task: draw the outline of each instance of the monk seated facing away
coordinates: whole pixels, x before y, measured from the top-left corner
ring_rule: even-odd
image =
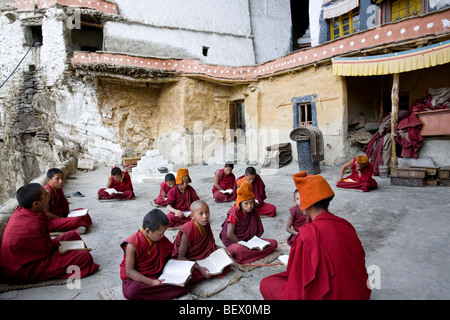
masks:
[[[132,183],[130,175],[126,171],[122,171],[119,167],[114,167],[111,171],[105,188],[101,188],[98,192],[98,200],[115,199],[132,199],[135,197]]]
[[[51,196],[40,184],[31,183],[18,189],[16,195],[19,205],[11,217],[4,231],[0,252],[0,266],[5,282],[15,284],[37,282],[58,278],[63,279],[70,277],[73,272],[67,272],[68,267],[74,265],[80,268],[80,278],[85,277],[97,271],[99,265],[95,263],[89,251],[83,250],[76,250],[59,252],[60,241],[82,240],[76,231],[68,231],[52,240],[49,233],[50,221],[47,217],[44,210],[47,206]]]
[[[312,222],[301,227],[291,247],[286,271],[263,278],[260,284],[260,292],[265,300],[342,300],[346,299],[355,300],[366,300],[370,298],[371,291],[367,285],[368,276],[365,265],[365,252],[353,226],[346,220],[336,216],[328,211],[329,204],[335,194],[324,178],[318,175],[308,175],[303,171],[292,176],[301,196],[301,210],[312,219]]]
[[[373,168],[369,161],[368,156],[360,155],[355,158],[347,163],[346,163],[341,167],[340,176],[337,181],[336,186],[340,188],[360,190],[364,192],[368,192],[372,189],[377,189],[378,187],[377,182],[372,178],[373,172]],[[344,172],[349,166],[352,170],[350,175],[343,179]]]
[[[240,241],[247,241],[251,239],[255,236],[259,237],[263,234],[264,230],[261,218],[254,208],[254,196],[251,184],[247,182],[243,182],[237,192],[237,200],[235,205],[228,211],[227,216],[222,225],[222,230],[220,234],[221,239],[228,251],[238,264],[243,264],[255,261],[268,255],[274,251],[278,245],[276,240],[272,239],[263,239],[271,244],[261,250],[255,249],[250,249],[243,245],[238,243]]]

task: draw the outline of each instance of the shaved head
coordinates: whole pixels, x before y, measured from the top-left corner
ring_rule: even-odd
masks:
[[[206,206],[206,207],[208,206],[206,202],[202,200],[198,200],[196,201],[195,201],[191,204],[190,209],[191,213],[201,209]]]

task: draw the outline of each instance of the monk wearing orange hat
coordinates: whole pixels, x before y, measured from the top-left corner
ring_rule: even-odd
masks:
[[[190,207],[193,202],[199,199],[198,195],[193,187],[188,184],[192,181],[189,175],[188,169],[184,168],[180,168],[177,172],[176,182],[176,186],[170,189],[170,190],[167,194],[167,208],[169,212],[167,216],[169,220],[169,227],[175,227],[180,226],[187,222],[191,221],[190,214]]]
[[[238,243],[240,241],[247,241],[256,236],[260,238],[264,231],[263,225],[260,216],[254,208],[255,206],[254,196],[251,183],[243,182],[237,192],[237,197],[236,204],[228,211],[227,216],[222,226],[220,237],[223,243],[227,248],[228,251],[237,263],[243,264],[255,261],[266,256],[275,250],[278,245],[276,240],[272,239],[262,239],[271,243],[270,246],[266,247],[262,250],[250,249]]]
[[[300,232],[295,239],[290,251],[288,263],[286,271],[261,279],[260,290],[263,298],[269,300],[341,300],[345,299],[358,300],[365,300],[370,298],[371,291],[367,285],[368,276],[365,266],[365,252],[353,226],[346,220],[336,216],[328,211],[329,204],[335,194],[324,178],[318,175],[307,175],[305,171],[293,175],[294,181],[302,199],[301,208],[305,214],[311,217],[313,221],[300,228]]]
[[[364,192],[368,192],[372,189],[377,189],[378,187],[377,182],[372,178],[373,172],[373,168],[369,161],[368,157],[364,155],[360,155],[352,160],[346,163],[341,167],[340,176],[337,181],[336,186],[340,188],[360,190]],[[352,171],[350,175],[343,179],[344,172],[347,167],[350,167]]]

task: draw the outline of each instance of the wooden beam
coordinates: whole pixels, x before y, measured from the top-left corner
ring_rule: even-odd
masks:
[[[396,144],[396,138],[395,140],[397,126],[398,122],[399,100],[399,73],[395,73],[393,76],[393,83],[391,95],[392,106],[391,117],[391,140],[392,144],[391,155],[390,166],[391,174],[396,172],[397,167]]]

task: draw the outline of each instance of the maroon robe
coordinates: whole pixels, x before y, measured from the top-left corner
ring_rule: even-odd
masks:
[[[131,199],[135,197],[132,183],[130,175],[125,171],[123,171],[123,178],[121,182],[119,183],[111,177],[111,184],[109,188],[114,188],[116,191],[123,192],[122,194],[116,194],[113,196],[109,194],[109,193],[104,190],[107,188],[101,188],[98,192],[98,199]]]
[[[236,179],[235,180],[235,176],[231,171],[231,173],[227,175],[224,173],[224,169],[220,169],[219,183],[218,183],[220,187],[224,190],[231,189],[233,189]],[[220,203],[224,202],[233,201],[236,199],[236,193],[234,190],[232,194],[225,194],[221,192],[213,185],[213,189],[212,190],[213,196],[216,202]]]
[[[44,213],[38,214],[32,210],[24,208],[19,206],[12,215],[4,231],[0,252],[0,266],[7,283],[26,283],[43,281],[58,278],[69,278],[73,273],[67,273],[67,268],[72,265],[77,265],[80,269],[80,274],[81,278],[85,277],[93,273],[99,268],[98,264],[94,263],[90,252],[82,250],[69,251],[62,253],[58,252],[59,240],[81,240],[80,236],[74,231],[70,231],[63,234],[52,240],[49,233],[50,221]]]
[[[155,199],[154,200],[155,204],[162,206],[167,206],[167,202],[162,196],[162,191],[163,189],[166,194],[166,198],[168,193],[171,189],[167,184],[165,181],[161,183],[160,188],[160,192],[157,198]]]
[[[337,184],[337,187],[341,188],[361,190],[368,193],[371,189],[377,189],[378,186],[376,181],[372,177],[373,172],[373,168],[370,163],[365,167],[360,169],[360,176],[358,175],[356,158],[354,158],[351,167],[352,172],[349,176],[345,177],[342,181]],[[356,182],[345,181],[344,180],[351,179]]]
[[[140,230],[134,234],[127,238],[121,245],[124,253],[122,261],[120,265],[120,277],[122,281],[122,287],[124,298],[131,300],[169,300],[187,293],[187,288],[163,284],[155,286],[149,286],[140,282],[128,278],[126,274],[126,244],[130,243],[136,248],[135,266],[135,270],[147,277],[153,279],[157,279],[161,274],[165,264],[170,258],[173,245],[165,236],[160,241],[152,241]]]
[[[188,251],[187,249],[186,258],[192,261],[204,259],[216,250],[215,239],[209,224],[205,226],[201,232],[194,220],[189,221],[182,226],[175,239],[171,258],[178,259],[178,258],[182,235],[185,234],[189,240]],[[206,279],[198,271],[194,269],[189,283],[196,283]],[[227,274],[230,268],[226,268],[223,273],[217,276],[218,279]]]
[[[190,211],[190,205],[195,201],[200,200],[194,188],[189,185],[185,188],[184,192],[180,192],[177,184],[176,186],[171,189],[167,195],[167,204],[172,206],[175,209],[183,211]],[[170,211],[167,215],[169,222],[169,227],[175,227],[180,226],[191,220],[191,217],[186,217],[180,218]]]
[[[255,199],[258,203],[255,202],[255,206],[258,210],[259,215],[263,215],[265,216],[272,217],[276,216],[276,207],[269,203],[263,202],[267,198],[265,191],[265,185],[263,181],[257,173],[255,179],[252,184],[252,189]],[[234,185],[233,190],[233,194],[237,194],[236,191],[245,177],[245,174],[237,179]]]
[[[330,213],[327,209],[318,215],[311,223],[302,227],[291,248],[286,271],[262,279],[260,286],[261,293],[266,300],[307,300],[311,299],[318,300],[342,300],[347,299],[356,300],[369,299],[371,291],[367,285],[368,276],[365,266],[365,252],[353,226],[347,221]]]
[[[303,214],[302,213],[300,209],[297,205],[295,205],[289,209],[290,214],[292,218],[292,228],[297,231],[299,231],[300,227],[311,222],[311,218],[310,217]],[[296,235],[291,234],[287,240],[288,245],[292,245],[293,242]]]
[[[245,213],[235,206],[233,206],[228,212],[225,220],[222,225],[222,230],[220,234],[220,238],[236,262],[240,264],[243,264],[255,261],[266,256],[275,250],[278,245],[276,240],[272,239],[264,239],[272,244],[262,250],[252,250],[239,244],[233,242],[228,239],[227,234],[229,219],[229,215],[231,215],[236,219],[235,230],[234,232],[239,241],[249,241],[254,235],[261,237],[264,231],[263,225],[259,214],[256,209],[249,213]]]
[[[88,213],[85,215],[77,217],[66,217],[69,213],[69,204],[66,198],[62,189],[56,189],[48,183],[44,188],[50,191],[51,197],[49,204],[49,211],[54,214],[62,218],[52,219],[50,225],[49,230],[50,232],[61,231],[66,231],[73,230],[81,226],[83,226],[87,228],[92,225],[92,220]]]

